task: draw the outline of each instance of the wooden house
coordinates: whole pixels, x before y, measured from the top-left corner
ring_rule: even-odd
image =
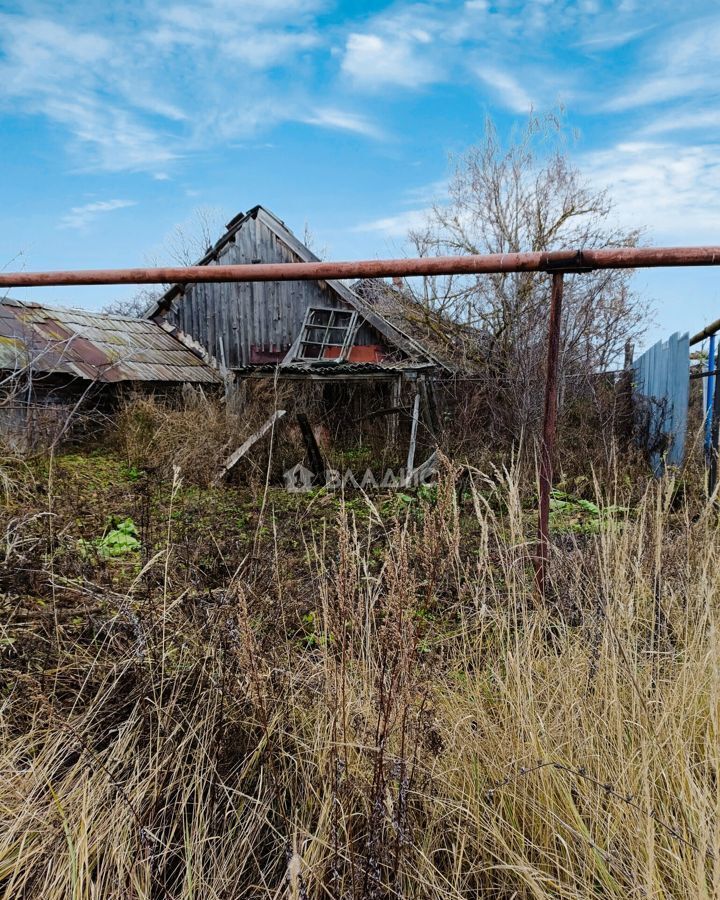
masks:
[[[350,286],[340,281],[301,281],[186,284],[172,286],[146,314],[188,346],[200,351],[216,369],[236,382],[260,378],[292,379],[338,385],[365,383],[391,409],[398,407],[403,386],[421,395],[420,407],[429,427],[436,427],[437,412],[433,402],[433,384],[439,379],[451,379],[469,371],[483,354],[483,341],[479,331],[451,322],[416,301],[400,281],[366,280]],[[225,232],[197,265],[312,262],[318,259],[281,220],[260,205],[230,221]]]
[[[343,379],[413,377],[413,373],[450,375],[468,367],[467,343],[477,340],[478,332],[448,323],[415,302],[399,285],[375,280],[348,286],[340,281],[257,282],[174,285],[147,314],[189,346],[201,349],[218,369],[241,377],[274,373],[279,366],[283,378]],[[228,222],[226,232],[196,265],[314,262],[317,258],[282,221],[260,205]]]

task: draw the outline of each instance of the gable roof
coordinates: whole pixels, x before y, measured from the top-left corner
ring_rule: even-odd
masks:
[[[345,304],[359,313],[363,319],[385,338],[389,345],[396,348],[413,363],[431,363],[440,368],[451,371],[457,368],[455,364],[435,355],[434,351],[426,344],[413,335],[410,321],[404,321],[402,315],[395,315],[392,320],[385,316],[379,305],[369,302],[341,281],[330,280],[325,282]],[[251,220],[259,220],[303,262],[320,262],[319,258],[294,235],[284,222],[264,207],[257,205],[247,212],[236,215],[226,226],[227,230],[195,265],[210,265],[216,261],[224,246],[233,240],[237,232]],[[147,311],[146,316],[152,318],[161,314],[184,289],[183,285],[175,284]]]
[[[139,381],[213,383],[222,381],[220,376],[194,353],[156,323],[149,320],[54,307],[5,298],[0,303],[0,370],[16,372],[29,367],[38,372],[67,375],[86,380],[108,383],[127,381]]]
[[[478,369],[489,352],[489,339],[486,333],[470,325],[457,322],[417,300],[408,289],[380,279],[364,279],[352,284],[352,290],[363,302],[392,324],[396,323],[401,327],[434,358],[451,370],[469,372]]]

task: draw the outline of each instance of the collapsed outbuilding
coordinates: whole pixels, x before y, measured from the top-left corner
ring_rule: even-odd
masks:
[[[383,369],[422,370],[450,373],[466,368],[469,359],[464,350],[477,341],[478,331],[453,324],[415,301],[399,286],[371,278],[350,287],[341,281],[308,281],[201,283],[172,286],[148,312],[148,318],[170,327],[177,337],[190,346],[201,348],[219,369],[242,375],[261,373],[264,366],[282,366],[284,378],[305,374],[326,377],[354,377],[361,373],[380,373]],[[228,222],[226,232],[196,265],[315,262],[319,260],[282,221],[260,205]]]
[[[400,414],[422,422],[429,437],[437,432],[440,414],[435,389],[438,381],[449,382],[476,369],[486,348],[481,331],[453,322],[415,299],[402,280],[365,279],[349,285],[336,280],[176,284],[168,289],[142,319],[46,306],[7,298],[0,304],[0,369],[3,379],[2,430],[15,446],[46,443],[65,430],[70,414],[108,411],[127,389],[165,392],[183,384],[224,385],[227,395],[260,378],[312,384],[324,401],[357,425],[366,412],[387,414],[389,436],[396,436]],[[225,232],[197,265],[317,262],[317,258],[280,219],[259,205],[229,221]]]
[[[199,356],[153,321],[42,305],[5,297],[0,304],[0,429],[12,446],[23,447],[49,443],[67,432],[71,418],[76,421],[91,410],[98,415],[112,410],[124,391],[166,391],[186,384],[211,386],[223,384],[220,375]]]

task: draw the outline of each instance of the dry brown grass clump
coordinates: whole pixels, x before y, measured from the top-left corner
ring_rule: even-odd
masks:
[[[720,897],[719,806],[720,728],[718,626],[720,567],[717,515],[708,504],[696,519],[671,510],[672,484],[652,485],[638,508],[602,517],[599,532],[568,539],[553,561],[555,589],[553,608],[537,608],[527,558],[526,524],[514,475],[498,474],[492,484],[476,476],[464,509],[447,478],[429,500],[398,516],[386,516],[379,503],[343,505],[326,527],[302,533],[304,615],[288,611],[286,558],[278,551],[282,521],[270,519],[265,553],[273,575],[263,581],[251,578],[252,559],[239,559],[223,590],[190,599],[173,581],[173,519],[168,515],[167,543],[132,584],[80,633],[57,622],[44,645],[26,653],[28,622],[11,618],[0,632],[6,653],[0,705],[0,891],[2,898],[353,898],[599,898]]]
[[[190,390],[172,398],[138,395],[127,398],[116,419],[113,442],[131,466],[170,478],[175,467],[180,469],[186,482],[206,486],[214,480],[228,456],[263,424],[275,410],[288,407],[288,390],[270,383],[245,386],[227,403],[220,395],[209,397],[200,390]],[[303,458],[298,440],[288,449],[287,428],[278,429],[260,441],[243,465],[243,475],[264,480],[270,455],[280,464],[280,458],[286,456]]]

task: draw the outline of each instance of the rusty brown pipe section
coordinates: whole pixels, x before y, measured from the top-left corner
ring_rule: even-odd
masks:
[[[550,541],[549,518],[557,435],[558,399],[558,386],[563,288],[563,272],[553,273],[548,330],[547,361],[544,401],[544,410],[541,441],[539,478],[540,484],[537,557],[536,558],[536,584],[541,597],[546,598],[547,581],[550,558]]]
[[[702,247],[638,248],[614,248],[580,251],[556,251],[541,253],[519,253],[332,262],[224,265],[217,264],[183,267],[0,273],[0,288],[89,285],[132,284],[186,284],[190,283],[325,280],[402,276],[406,277],[463,274],[484,274],[531,271],[546,272],[585,272],[600,269],[625,269],[659,267],[720,265],[720,246]]]

